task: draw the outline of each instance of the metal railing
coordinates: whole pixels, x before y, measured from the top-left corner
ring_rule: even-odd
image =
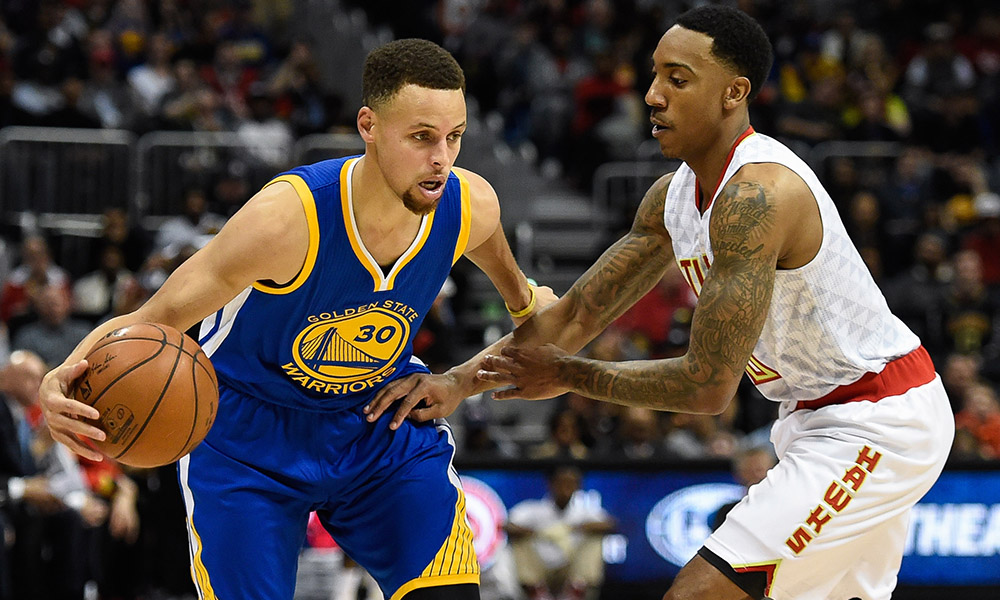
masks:
[[[0,205],[5,213],[99,214],[110,207],[129,208],[135,195],[135,183],[133,163],[135,135],[124,130],[93,130],[65,128],[8,127],[0,130]]]

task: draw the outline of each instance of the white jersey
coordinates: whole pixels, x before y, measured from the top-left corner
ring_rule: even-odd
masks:
[[[772,401],[803,401],[821,398],[840,386],[853,383],[869,372],[879,373],[890,360],[907,354],[919,346],[919,340],[892,312],[847,233],[832,200],[808,165],[780,142],[750,130],[738,140],[704,214],[698,209],[698,185],[693,170],[685,163],[680,166],[669,185],[665,204],[664,219],[678,264],[697,295],[714,258],[710,241],[709,226],[715,199],[728,180],[746,163],[779,163],[796,173],[808,186],[818,204],[823,226],[823,239],[819,252],[805,267],[777,271],[771,305],[762,331],[746,370],[762,394]]]

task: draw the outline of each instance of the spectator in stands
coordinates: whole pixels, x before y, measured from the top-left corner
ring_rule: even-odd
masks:
[[[975,195],[974,206],[978,223],[963,237],[962,244],[963,248],[973,251],[978,255],[982,266],[984,284],[1000,292],[1000,195],[984,188]]]
[[[844,135],[841,114],[844,102],[844,78],[842,73],[836,71],[809,84],[809,97],[802,102],[787,104],[781,112],[776,124],[778,132],[784,137],[813,145],[822,142],[840,138]]]
[[[34,299],[34,308],[39,317],[38,321],[30,323],[19,329],[13,340],[13,348],[23,350],[29,350],[37,354],[48,364],[61,364],[93,327],[86,322],[71,317],[71,296],[64,287],[54,284],[47,284]]]
[[[182,214],[171,218],[164,222],[157,233],[153,251],[171,259],[204,246],[211,237],[221,229],[225,222],[224,217],[208,211],[208,201],[204,191],[199,188],[190,188],[184,193]]]
[[[250,87],[258,78],[258,69],[245,65],[240,56],[239,49],[235,42],[223,41],[217,45],[213,62],[209,65],[205,65],[202,69],[202,77],[219,96],[222,107],[238,119],[246,118],[250,113],[246,102]]]
[[[665,357],[671,342],[669,338],[673,324],[679,311],[692,311],[696,302],[696,298],[690,286],[679,269],[672,268],[667,270],[660,282],[631,308],[615,321],[612,327],[630,335],[637,346],[647,352],[652,359]]]
[[[82,80],[77,78],[68,78],[61,83],[60,90],[63,99],[59,107],[46,116],[44,125],[55,127],[84,128],[92,129],[101,127],[99,120],[84,110],[81,104],[81,98],[84,91],[84,84]]]
[[[631,461],[640,460],[661,460],[671,457],[664,445],[664,439],[659,414],[649,409],[631,407],[623,409],[615,435],[615,440],[610,450],[610,456],[617,460]]]
[[[30,235],[23,240],[21,247],[21,264],[12,271],[0,294],[0,319],[8,323],[12,335],[16,333],[16,329],[24,322],[31,310],[34,299],[44,287],[50,284],[64,288],[68,292],[70,288],[70,278],[66,271],[53,263],[48,244],[45,239],[39,235]]]
[[[173,89],[164,96],[160,116],[163,126],[169,129],[190,130],[194,129],[194,122],[198,116],[200,99],[208,85],[200,77],[197,67],[191,59],[178,59],[174,65],[174,71],[176,84]]]
[[[1000,402],[995,388],[987,383],[980,381],[974,383],[967,388],[962,404],[963,408],[956,416],[956,428],[967,431],[975,441],[975,455],[982,459],[995,459],[1000,458]]]
[[[83,521],[78,512],[68,508],[64,500],[53,488],[54,479],[40,469],[32,449],[34,441],[31,424],[32,415],[37,403],[38,386],[46,368],[38,357],[26,352],[14,352],[9,363],[0,366],[0,510],[13,530],[14,543],[10,549],[9,564],[0,564],[0,569],[10,573],[12,593],[10,600],[76,600],[83,597],[84,576],[83,563]]]
[[[134,100],[118,77],[115,62],[116,58],[112,47],[103,45],[90,50],[89,63],[90,76],[84,83],[78,106],[84,115],[99,123],[100,127],[111,129],[127,129],[133,127],[136,111]],[[98,30],[93,37],[103,38],[108,37],[106,31]]]
[[[297,136],[324,131],[330,118],[337,115],[327,115],[325,94],[320,81],[319,69],[308,44],[298,41],[293,43],[287,56],[280,64],[267,82],[268,93],[277,99],[277,112],[290,123]]]
[[[582,440],[582,430],[583,426],[580,415],[570,408],[554,411],[549,420],[549,438],[528,450],[527,456],[536,459],[552,459],[550,458],[581,460],[588,456],[589,450]]]
[[[217,174],[213,188],[213,207],[222,217],[229,218],[240,209],[251,195],[248,183],[249,169],[245,162],[234,159],[227,162],[221,172]]]
[[[615,521],[607,512],[581,489],[583,475],[578,468],[571,466],[558,466],[548,476],[549,491],[542,499],[521,501],[511,509],[505,529],[510,537],[519,580],[530,600],[553,600],[557,595],[560,600],[596,600],[604,575],[604,566],[601,549],[602,536],[615,531]]]
[[[982,378],[981,370],[982,358],[977,354],[969,354],[951,353],[945,359],[941,373],[942,380],[952,404],[953,412],[958,413],[962,407],[962,400],[965,396],[970,386]]]
[[[124,256],[120,246],[108,245],[104,248],[100,268],[83,276],[73,284],[73,304],[75,313],[90,320],[93,325],[106,318],[113,312],[116,305],[121,302],[127,288],[134,280],[134,276],[124,265]]]
[[[257,80],[250,87],[247,94],[249,117],[242,120],[236,129],[241,141],[247,148],[249,155],[256,163],[267,166],[278,172],[290,164],[292,146],[294,142],[291,128],[287,122],[274,114],[274,99],[270,96],[264,83]]]
[[[127,78],[128,84],[136,99],[137,104],[142,114],[149,119],[155,118],[160,112],[163,99],[176,85],[176,79],[170,62],[173,49],[169,39],[161,33],[156,33],[149,38],[148,47],[146,54],[146,62],[132,68],[128,73]]]
[[[939,234],[925,231],[918,239],[915,246],[913,265],[887,282],[883,287],[887,302],[895,315],[901,319],[921,340],[933,357],[940,359],[944,343],[939,314],[943,291],[952,278],[952,268],[947,259],[946,240]]]
[[[961,353],[979,353],[983,359],[984,375],[995,379],[997,373],[995,365],[1000,359],[1000,298],[986,287],[982,277],[982,264],[978,254],[970,250],[963,250],[954,255],[954,278],[944,293],[941,314],[947,345],[951,351]]]
[[[103,263],[105,247],[114,246],[120,249],[123,256],[125,268],[133,273],[138,271],[142,266],[151,250],[152,242],[148,233],[140,226],[132,221],[129,216],[124,210],[117,208],[109,208],[102,214],[102,228],[100,236],[93,241],[91,245],[88,271],[94,271],[100,269]]]
[[[936,152],[968,152],[980,145],[981,140],[977,120],[978,107],[975,96],[976,74],[973,66],[968,59],[957,51],[953,42],[954,32],[952,26],[942,21],[927,26],[925,30],[926,44],[919,54],[911,60],[906,70],[904,80],[904,97],[913,114],[914,122],[914,132],[920,142],[927,144]]]

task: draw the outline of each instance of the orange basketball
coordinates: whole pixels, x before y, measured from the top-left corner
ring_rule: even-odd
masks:
[[[86,356],[88,367],[75,389],[75,399],[97,408],[101,415],[95,424],[108,435],[103,442],[91,440],[100,452],[124,464],[139,467],[154,467],[174,462],[194,449],[206,436],[215,419],[218,403],[218,387],[215,371],[207,356],[197,343],[176,329],[163,324],[141,323],[115,330],[97,342]]]

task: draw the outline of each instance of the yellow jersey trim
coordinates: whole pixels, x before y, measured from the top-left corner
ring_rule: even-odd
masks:
[[[387,276],[384,275],[381,267],[367,249],[362,241],[353,212],[353,192],[351,184],[351,177],[359,157],[346,162],[340,173],[341,195],[342,208],[346,231],[352,248],[358,260],[373,278],[374,291],[387,291],[392,290],[397,275],[420,251],[429,236],[433,222],[434,212],[422,217],[420,227],[413,241],[406,251],[398,258]]]
[[[201,557],[202,553],[202,545],[200,537],[194,525],[193,520],[189,517],[188,521],[194,538],[196,547],[193,556],[191,567],[192,577],[201,595],[204,600],[218,600],[210,583],[210,577]]]
[[[469,238],[471,226],[471,195],[469,183],[465,177],[457,171],[453,171],[458,178],[461,186],[461,226],[452,263],[454,265],[466,250]]]
[[[305,262],[296,277],[289,283],[278,286],[258,281],[253,284],[253,288],[264,293],[280,295],[291,293],[297,289],[307,280],[315,265],[319,246],[319,227],[315,199],[307,184],[300,176],[291,174],[279,176],[267,183],[264,188],[278,182],[286,182],[292,185],[302,204],[307,219],[309,240]]]
[[[359,159],[355,158],[347,161],[342,167],[340,174],[340,181],[341,201],[344,223],[351,246],[358,260],[362,265],[372,276],[375,289],[378,290],[382,277],[381,268],[370,259],[366,250],[361,243],[360,237],[354,221],[350,182],[353,169]]]

